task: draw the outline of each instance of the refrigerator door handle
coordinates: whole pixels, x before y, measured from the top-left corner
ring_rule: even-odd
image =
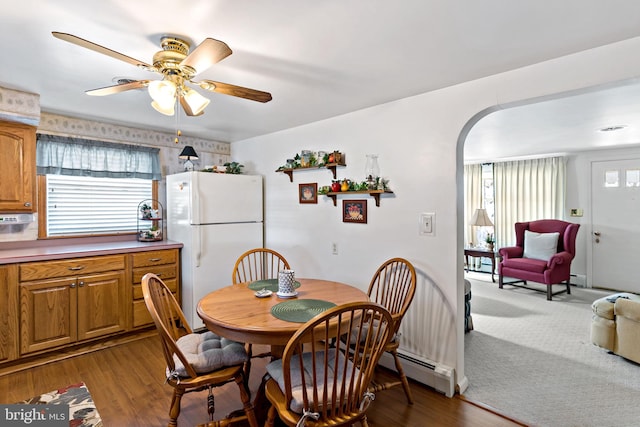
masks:
[[[198,227],[198,232],[193,234],[196,241],[194,243],[194,247],[195,251],[194,256],[195,267],[200,267],[200,261],[202,250],[202,231],[203,233],[202,227]]]

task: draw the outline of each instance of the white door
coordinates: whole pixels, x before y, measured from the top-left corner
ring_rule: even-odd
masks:
[[[592,233],[590,237],[592,246],[592,286],[632,292],[640,294],[640,281],[635,273],[640,252],[640,159],[593,162],[591,166],[592,172]]]

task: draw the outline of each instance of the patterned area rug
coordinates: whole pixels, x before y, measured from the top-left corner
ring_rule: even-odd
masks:
[[[85,384],[81,382],[77,384],[73,384],[26,400],[18,403],[25,404],[45,404],[50,405],[61,404],[69,406],[69,427],[76,427],[86,426],[99,427],[103,427],[103,423],[94,403],[90,393]]]

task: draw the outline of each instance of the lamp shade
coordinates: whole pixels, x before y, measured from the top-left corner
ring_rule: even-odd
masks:
[[[494,225],[490,219],[485,209],[483,208],[478,208],[474,213],[470,225],[477,226],[492,226]]]
[[[201,95],[194,90],[189,88],[185,88],[183,98],[186,105],[182,104],[184,109],[190,111],[191,115],[198,115],[202,114],[210,102],[210,100]]]
[[[179,155],[179,158],[185,160],[198,159],[198,155],[197,154],[192,146],[185,146],[182,151]]]

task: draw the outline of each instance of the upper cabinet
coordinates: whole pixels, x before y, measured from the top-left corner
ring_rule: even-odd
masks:
[[[0,212],[35,212],[35,206],[36,150],[36,128],[31,126],[8,122],[0,122]]]

